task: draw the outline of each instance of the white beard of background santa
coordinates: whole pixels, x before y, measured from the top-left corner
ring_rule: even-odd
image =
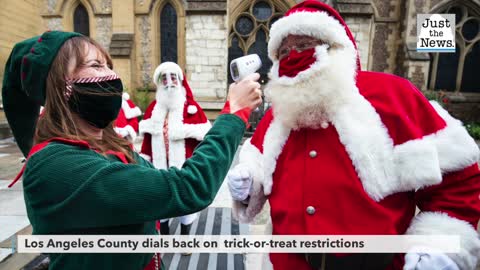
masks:
[[[192,93],[180,68],[177,64],[170,62],[164,62],[154,72],[154,81],[157,86],[156,99],[150,104],[145,113],[144,119],[140,123],[140,134],[144,134],[144,139],[141,152],[142,156],[153,163],[156,168],[165,169],[173,166],[181,168],[186,159],[191,156],[195,147],[203,138],[211,126],[205,114],[198,104],[194,101]],[[173,74],[178,77],[178,85],[172,85],[166,86],[162,85],[161,78],[161,74]],[[163,132],[165,127],[168,132]]]
[[[361,71],[353,36],[340,15],[332,8],[318,1],[306,1],[295,6],[271,27],[268,51],[273,64],[265,96],[272,102],[272,109],[267,111],[251,139],[247,140],[241,150],[239,168],[247,168],[254,181],[248,203],[234,201],[234,214],[241,222],[251,222],[269,199],[273,235],[294,235],[449,234],[455,233],[461,236],[461,253],[447,255],[462,269],[474,269],[480,245],[475,228],[480,217],[480,174],[477,163],[479,156],[478,147],[459,121],[453,118],[435,102],[429,103],[409,81],[389,74]],[[276,52],[287,35],[306,35],[329,43],[316,47],[310,64],[295,70],[281,64]],[[307,270],[311,268],[302,254],[277,254],[270,254],[270,262],[262,268]],[[403,255],[398,255],[381,269],[403,269]],[[422,212],[414,218],[416,205]]]

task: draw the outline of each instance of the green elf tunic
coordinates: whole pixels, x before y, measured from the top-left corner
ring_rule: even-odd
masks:
[[[136,164],[125,164],[113,155],[106,157],[86,147],[56,142],[52,142],[29,158],[25,169],[23,183],[27,213],[33,228],[33,234],[117,234],[126,235],[143,234],[150,235],[157,234],[155,228],[155,220],[190,214],[204,209],[212,202],[226,175],[245,130],[245,124],[239,117],[229,114],[219,116],[201,144],[197,148],[192,157],[185,162],[182,169],[172,168],[165,170],[157,170],[151,164],[135,154]],[[117,269],[141,270],[152,260],[153,254],[140,254],[50,254],[50,269]]]

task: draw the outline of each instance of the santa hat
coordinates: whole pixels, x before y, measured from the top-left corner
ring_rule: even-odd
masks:
[[[81,34],[72,32],[50,31],[40,36],[34,37],[20,42],[15,45],[7,61],[4,74],[2,92],[3,102],[5,114],[17,143],[23,154],[27,156],[32,146],[35,129],[41,106],[45,104],[46,92],[46,81],[51,65],[60,49],[67,40],[74,37],[81,36]]]
[[[353,46],[356,50],[355,39],[342,18],[337,11],[325,3],[315,0],[308,0],[296,5],[286,12],[285,16],[280,19],[273,24],[270,31],[270,39],[268,43],[268,53],[272,61],[278,61],[277,56],[277,51],[281,44],[284,38],[291,34],[296,35],[307,35],[325,41],[331,45],[336,44],[346,47]]]
[[[188,106],[186,111],[190,114],[194,114],[198,112],[197,104],[194,100],[193,94],[184,74],[180,66],[173,62],[164,62],[157,67],[154,73],[153,80],[156,86],[158,86],[161,75],[167,73],[177,74],[178,77],[181,81],[186,93],[186,101],[185,106]]]

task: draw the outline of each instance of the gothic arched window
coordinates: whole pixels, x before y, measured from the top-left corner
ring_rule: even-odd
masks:
[[[273,64],[268,57],[267,44],[269,36],[269,32],[271,25],[283,15],[284,10],[282,10],[270,0],[256,0],[258,1],[253,1],[237,16],[233,20],[231,24],[231,29],[229,35],[228,59],[229,63],[236,58],[249,54],[255,53],[259,55],[263,63],[262,68],[258,71],[261,75],[261,83],[263,84],[267,82],[267,74]],[[228,78],[230,84],[232,81],[229,68],[228,69]]]
[[[87,10],[84,5],[80,4],[75,8],[74,13],[74,32],[77,32],[82,34],[86,36],[90,36],[89,27],[89,16]]]
[[[479,13],[464,5],[459,5],[457,1],[439,12],[440,13],[456,14],[456,32],[455,36],[456,40],[456,53],[439,53],[433,54],[433,59],[430,71],[429,89],[439,90],[461,92],[476,92],[480,93],[480,77],[477,72],[480,61],[480,18]]]
[[[161,42],[161,62],[171,61],[177,63],[178,58],[177,45],[177,13],[174,7],[170,3],[166,3],[161,11],[160,18],[160,26],[161,36],[160,34]]]

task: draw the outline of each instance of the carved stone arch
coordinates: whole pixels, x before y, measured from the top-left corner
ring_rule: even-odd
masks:
[[[229,49],[232,45],[232,41],[234,37],[236,37],[239,43],[239,47],[241,47],[245,54],[245,50],[246,46],[245,42],[237,33],[233,32],[229,34],[228,41],[228,47]]]
[[[57,7],[59,12],[57,13],[62,14],[64,30],[67,31],[74,31],[74,24],[73,17],[75,10],[80,3],[86,8],[89,18],[89,29],[90,37],[96,39],[96,27],[95,12],[95,8],[91,1],[92,0],[63,0],[65,1],[60,1]]]
[[[232,38],[236,36],[239,40],[238,45],[240,47],[244,54],[248,54],[252,50],[260,56],[265,65],[262,65],[262,69],[258,72],[262,75],[261,82],[265,83],[269,80],[267,74],[272,63],[270,61],[266,52],[270,28],[271,24],[279,18],[297,2],[293,1],[287,0],[282,1],[268,0],[250,0],[239,2],[233,9],[229,16],[229,38],[228,42],[229,54],[228,58],[229,62],[239,55],[230,55],[230,49],[232,45]],[[260,30],[265,34],[260,37],[265,38],[265,41],[261,40],[261,44],[256,44],[257,40],[257,35]],[[231,80],[230,75],[228,80]]]
[[[375,3],[375,1],[370,1],[371,6],[373,10],[373,17],[375,22],[378,18],[380,18],[380,15],[377,7]]]
[[[480,0],[471,0],[467,1],[463,0],[443,0],[431,8],[430,13],[436,13],[440,12],[446,8],[450,6],[458,4],[461,5],[466,6],[469,8],[473,9],[474,11],[475,12],[480,14]]]
[[[259,0],[243,0],[230,12],[229,17],[229,32],[232,31],[234,23],[239,16],[244,12],[249,10],[255,3],[261,1]],[[293,0],[279,0],[281,1],[266,0],[266,2],[268,2],[272,3],[275,7],[277,10],[281,11],[282,15],[289,9],[297,3]]]
[[[256,26],[252,32],[252,33],[246,41],[245,44],[246,49],[248,52],[248,50],[253,43],[255,43],[258,31],[261,30],[263,30],[266,36],[267,41],[269,38],[269,29],[264,25],[259,25],[257,26]]]
[[[161,31],[160,24],[161,20],[160,16],[163,9],[167,3],[172,5],[176,12],[177,16],[177,52],[178,58],[177,63],[184,71],[186,67],[186,61],[185,57],[186,53],[185,43],[185,35],[186,13],[183,1],[179,0],[154,0],[150,3],[149,14],[151,21],[151,25],[153,26],[151,30],[153,53],[153,66],[155,67],[161,64]]]

